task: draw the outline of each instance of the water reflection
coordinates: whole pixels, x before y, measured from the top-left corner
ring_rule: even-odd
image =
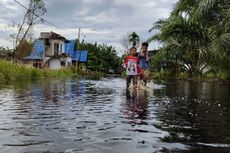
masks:
[[[143,120],[147,119],[148,115],[148,95],[147,91],[129,90],[130,89],[126,90],[126,106],[127,110],[126,114],[128,119],[139,119]]]
[[[31,152],[72,152],[91,153],[96,152],[105,153],[109,152],[119,153],[160,152],[164,153],[169,152],[189,152],[193,153],[198,152],[229,152],[230,136],[230,119],[229,86],[222,86],[210,83],[203,82],[199,83],[181,81],[166,83],[164,86],[155,84],[153,94],[145,90],[125,90],[125,80],[109,78],[100,80],[76,80],[72,79],[56,80],[39,80],[31,82],[21,82],[9,85],[0,85],[0,148],[2,152],[18,153]]]
[[[190,152],[197,152],[202,150],[202,152],[216,152],[216,148],[218,148],[219,152],[224,152],[229,151],[228,145],[230,142],[230,129],[229,131],[230,124],[229,119],[230,109],[228,101],[229,101],[229,86],[225,85],[225,86],[204,82],[199,83],[189,82],[174,82],[176,83],[167,85],[166,90],[158,92],[153,93],[158,97],[157,101],[161,101],[160,106],[162,108],[157,110],[157,115],[162,124],[155,125],[160,129],[168,131],[170,134],[169,136],[162,139],[163,142],[181,142],[190,145]],[[219,147],[224,146],[226,147]]]

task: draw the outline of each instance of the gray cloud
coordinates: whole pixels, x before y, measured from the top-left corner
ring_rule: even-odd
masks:
[[[135,31],[139,34],[142,42],[152,35],[147,31],[150,29],[154,22],[161,18],[166,18],[169,14],[169,12],[173,5],[177,0],[162,0],[158,1],[148,0],[66,0],[62,1],[52,0],[45,0],[47,8],[47,14],[43,17],[57,26],[57,28],[51,25],[46,23],[43,25],[38,25],[34,27],[36,38],[41,31],[39,30],[50,30],[59,32],[66,37],[69,38],[77,35],[77,28],[81,27],[86,40],[92,42],[96,41],[100,43],[119,44],[122,37],[127,33]],[[7,24],[13,20],[17,22],[21,21],[25,10],[20,6],[12,0],[2,0],[4,5],[14,11],[10,11],[0,6],[0,20],[2,24]],[[6,34],[0,34],[0,39],[6,38]],[[18,0],[26,6],[25,0]],[[6,44],[2,44],[0,40],[0,46],[4,46]],[[5,31],[2,28],[1,31]]]

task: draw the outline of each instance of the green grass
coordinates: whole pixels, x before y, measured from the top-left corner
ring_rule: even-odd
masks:
[[[205,77],[209,79],[213,79],[228,80],[230,77],[230,71],[217,70],[216,72],[211,72],[207,73]]]
[[[198,80],[215,81],[219,81],[223,80],[224,81],[228,81],[230,78],[230,71],[225,70],[221,70],[209,72],[202,76],[194,76],[191,78],[188,73],[184,72],[180,72],[175,75],[169,70],[165,70],[161,69],[163,70],[156,72],[153,73],[154,78],[156,79],[160,79],[164,80],[174,78],[174,79],[185,80]]]
[[[177,74],[177,79],[182,80],[187,80],[189,78],[189,74],[184,72],[181,72]]]
[[[57,77],[65,77],[76,76],[76,74],[72,70],[67,68],[65,69],[58,70],[42,69],[33,68],[25,66],[25,65],[14,63],[12,61],[0,60],[0,82],[10,81],[17,80],[29,79],[38,78]]]
[[[153,77],[156,79],[168,79],[172,77],[172,72],[169,70],[165,70],[161,69],[159,72],[155,72],[153,73]]]

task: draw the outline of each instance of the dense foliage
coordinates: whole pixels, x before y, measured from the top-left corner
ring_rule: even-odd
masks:
[[[108,70],[113,70],[114,72],[118,72],[120,71],[121,61],[120,57],[118,57],[117,53],[114,47],[113,46],[109,46],[105,44],[90,43],[86,43],[82,42],[80,45],[80,49],[85,50],[86,50],[89,52],[88,57],[88,62],[86,63],[86,67],[88,70],[100,72],[107,73],[110,71]]]
[[[156,62],[155,67],[161,65],[162,70],[163,69],[171,70],[173,72],[187,73],[191,77],[203,77],[211,74],[214,75],[220,73],[224,73],[224,78],[229,78],[230,70],[230,0],[179,0],[174,7],[169,18],[157,21],[150,31],[157,30],[157,34],[150,38],[150,41],[156,40],[160,42],[162,46],[153,61],[153,68]]]
[[[33,48],[33,43],[26,40],[23,40],[16,48],[15,52],[14,53],[14,58],[16,58],[18,60],[23,61],[25,57],[29,56]]]
[[[140,41],[140,39],[138,35],[137,36],[136,32],[132,32],[129,36],[129,43],[132,44],[133,47],[136,47]]]
[[[0,59],[5,59],[9,60],[13,58],[13,50],[12,50],[8,48],[6,48],[0,47]]]

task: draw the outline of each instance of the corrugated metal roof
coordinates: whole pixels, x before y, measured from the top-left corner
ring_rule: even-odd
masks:
[[[79,51],[74,51],[72,56],[72,60],[75,61],[83,62],[87,62],[88,51],[82,50],[84,51],[81,51],[77,50]]]
[[[65,43],[65,53],[71,56],[72,56],[75,49],[75,44],[76,40],[70,40],[70,42],[69,43]]]
[[[87,62],[87,59],[88,51],[82,51],[81,54],[80,58],[80,62]]]
[[[30,59],[34,60],[38,59],[42,59],[43,51],[44,53],[45,48],[43,40],[35,40],[33,47],[33,49],[30,55],[30,56],[24,58],[26,59]]]
[[[72,40],[68,43],[65,43],[65,53],[72,57],[72,60],[75,61],[83,62],[87,62],[88,52],[89,51],[83,50],[75,51],[75,44],[76,40]],[[31,52],[30,56],[24,58],[26,59],[35,60],[39,60],[43,59],[43,52],[45,51],[45,47],[44,42],[45,41],[41,40],[37,39],[39,40],[35,40],[32,52]]]

